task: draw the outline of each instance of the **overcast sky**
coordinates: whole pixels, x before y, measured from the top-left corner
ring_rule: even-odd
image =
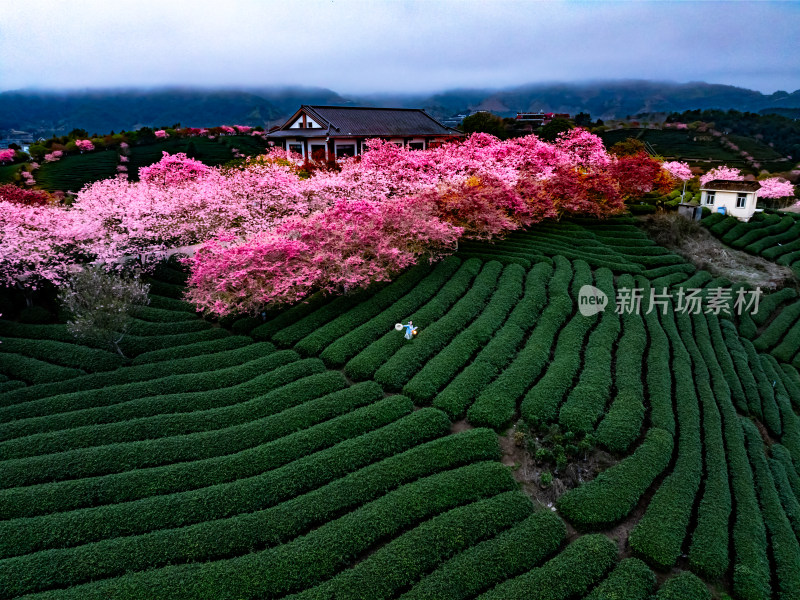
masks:
[[[682,82],[699,81],[736,85],[766,92],[800,89],[800,2],[549,2],[490,0],[285,0],[0,0],[0,90],[27,88],[92,88],[155,86],[249,87],[295,85],[328,87],[340,93],[395,92],[425,92],[457,87],[504,87],[536,82],[637,78]]]

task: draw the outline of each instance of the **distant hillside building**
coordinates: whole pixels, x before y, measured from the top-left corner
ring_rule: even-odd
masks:
[[[701,187],[701,205],[709,208],[713,212],[722,212],[727,215],[734,216],[744,221],[748,221],[756,211],[758,192],[761,186],[757,181],[711,180]]]
[[[410,149],[427,149],[455,136],[463,136],[461,132],[444,125],[421,109],[318,106],[303,105],[283,125],[269,132],[266,139],[282,147],[314,160],[328,160],[334,157],[355,156],[364,152],[366,140],[380,138]]]

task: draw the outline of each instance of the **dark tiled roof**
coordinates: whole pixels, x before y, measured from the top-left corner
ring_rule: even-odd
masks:
[[[307,137],[312,131],[322,135],[347,136],[405,137],[439,135],[462,135],[457,131],[445,126],[421,109],[357,107],[311,106],[305,105],[300,108],[305,111],[312,117],[316,116],[323,128],[308,130],[308,134],[299,137]],[[285,137],[286,128],[279,132],[281,137]],[[329,127],[329,134],[324,128]]]
[[[295,138],[299,139],[308,138],[324,138],[331,135],[336,135],[336,131],[330,131],[326,128],[314,128],[310,129],[292,129],[278,130],[267,135],[267,139],[276,139]]]
[[[761,186],[759,182],[755,181],[742,181],[720,180],[713,180],[700,187],[704,190],[715,191],[728,191],[751,192],[759,190]]]

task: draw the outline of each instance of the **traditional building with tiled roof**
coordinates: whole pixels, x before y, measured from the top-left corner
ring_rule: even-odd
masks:
[[[463,134],[457,130],[447,127],[421,109],[353,107],[317,106],[302,105],[283,125],[268,133],[267,140],[310,159],[319,160],[328,160],[334,157],[353,156],[363,153],[366,140],[380,138],[410,149],[426,149]]]
[[[761,187],[758,181],[712,180],[701,186],[701,205],[707,207],[713,211],[734,216],[744,221],[748,221],[756,211],[756,207],[758,196],[758,191]]]

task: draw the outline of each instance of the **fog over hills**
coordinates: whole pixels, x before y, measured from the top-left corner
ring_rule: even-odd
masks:
[[[0,130],[22,130],[42,134],[65,133],[76,127],[99,133],[133,129],[143,126],[159,127],[180,123],[184,126],[213,126],[221,124],[241,124],[268,127],[281,122],[301,104],[310,104],[421,107],[440,118],[473,110],[489,110],[503,116],[512,116],[518,111],[540,110],[575,114],[582,111],[601,119],[620,118],[645,112],[666,112],[714,108],[756,112],[777,109],[800,109],[800,91],[766,94],[734,86],[696,82],[682,84],[635,80],[576,83],[541,83],[503,89],[455,89],[427,95],[376,94],[372,95],[347,95],[323,88],[280,87],[253,89],[217,89],[183,88],[54,91],[20,90],[0,93]]]

